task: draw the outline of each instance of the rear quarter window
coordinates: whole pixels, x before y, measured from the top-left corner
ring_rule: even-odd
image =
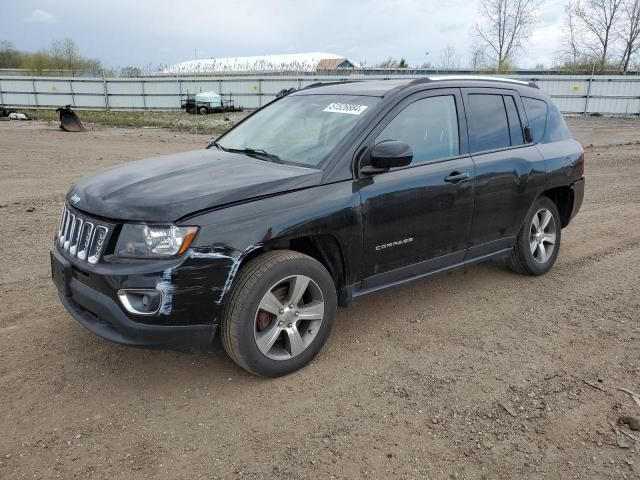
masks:
[[[527,117],[529,126],[533,137],[533,143],[539,143],[544,137],[547,120],[547,103],[542,100],[525,97],[521,97]]]
[[[559,109],[554,104],[550,103],[548,105],[547,121],[545,133],[543,141],[546,143],[550,143],[568,140],[573,138],[567,125]]]

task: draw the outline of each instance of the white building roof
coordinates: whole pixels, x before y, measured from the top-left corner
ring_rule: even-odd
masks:
[[[194,73],[226,73],[247,72],[290,71],[311,72],[315,71],[322,60],[335,60],[342,59],[347,60],[356,67],[360,66],[343,56],[331,53],[318,52],[310,53],[286,54],[205,59],[186,61],[167,67],[163,72],[171,74]]]

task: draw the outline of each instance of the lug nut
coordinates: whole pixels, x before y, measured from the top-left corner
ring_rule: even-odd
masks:
[[[279,323],[278,321],[278,326],[282,327],[284,323],[281,321]]]
[[[293,303],[289,305],[289,308],[293,309],[294,308],[294,304]]]
[[[287,327],[288,325],[288,328],[290,328],[292,327],[292,323],[288,323]]]
[[[282,307],[279,311],[280,314],[283,314],[284,313],[284,309]]]
[[[296,317],[299,316],[299,312],[297,311],[295,311],[295,315]]]

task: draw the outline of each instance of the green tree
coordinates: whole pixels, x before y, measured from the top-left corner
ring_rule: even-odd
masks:
[[[47,51],[39,51],[38,52],[30,53],[24,55],[23,60],[21,64],[21,68],[27,69],[32,75],[43,75],[46,70],[51,68],[51,59]]]
[[[2,40],[0,43],[0,68],[19,68],[22,62],[23,54],[15,48],[14,44],[10,41]]]

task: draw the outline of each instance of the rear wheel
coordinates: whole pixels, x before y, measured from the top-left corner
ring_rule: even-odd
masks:
[[[202,106],[202,107],[198,108],[200,109],[198,110],[200,115],[205,115],[209,112],[208,111],[207,107]]]
[[[292,251],[273,251],[259,256],[242,268],[229,295],[221,323],[221,339],[226,352],[240,366],[252,373],[270,377],[285,375],[303,367],[315,357],[325,343],[335,319],[337,304],[336,293],[332,278],[325,268],[311,257]]]
[[[532,275],[542,275],[551,269],[556,261],[560,246],[561,234],[561,224],[559,214],[555,203],[547,197],[543,196],[536,200],[523,225],[516,239],[511,256],[508,260],[509,268],[518,273]]]

